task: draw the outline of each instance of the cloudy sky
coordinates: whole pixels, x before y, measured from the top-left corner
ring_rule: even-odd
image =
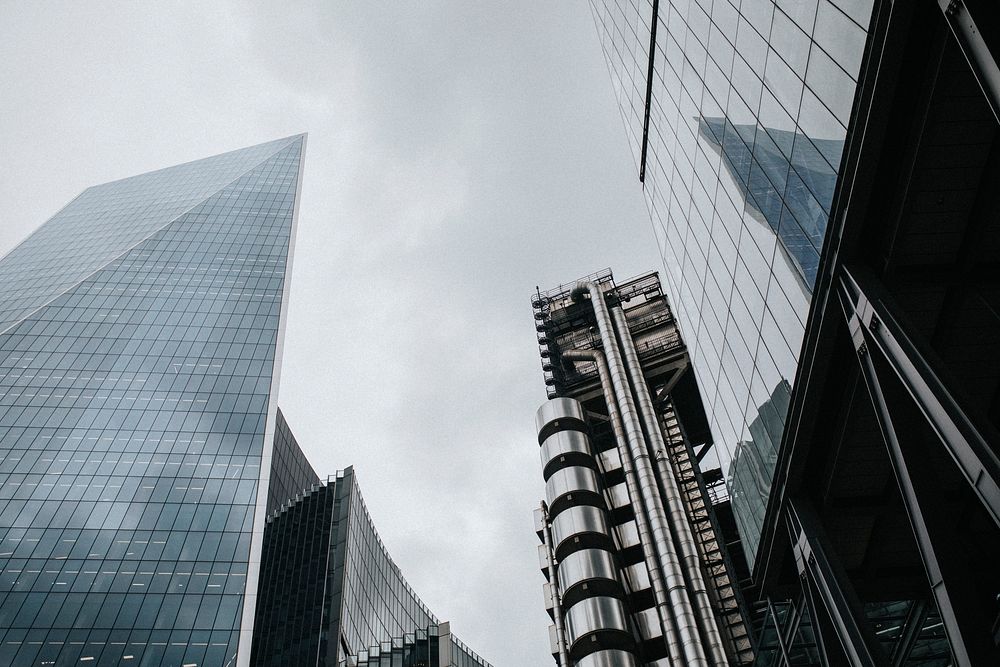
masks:
[[[543,490],[532,419],[544,393],[529,302],[531,293],[609,266],[622,278],[658,266],[655,246],[590,12],[580,0],[488,3],[440,0],[407,3],[370,0],[254,4],[247,2],[174,3],[0,2],[0,149],[0,254],[10,249],[86,186],[304,131],[309,135],[279,404],[317,470],[324,476],[353,463],[381,536],[415,590],[464,640],[497,666],[547,665],[547,633],[531,514]]]

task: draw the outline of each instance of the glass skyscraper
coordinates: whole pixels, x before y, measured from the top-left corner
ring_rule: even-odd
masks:
[[[687,341],[715,440],[714,456],[730,484],[735,514],[751,565],[757,550],[776,452],[781,438],[832,201],[872,9],[872,0],[769,0],[618,3],[592,0],[591,5],[665,268],[667,289]]]
[[[680,327],[688,343],[713,434],[713,447],[696,455],[708,473],[718,464],[724,472],[750,571],[744,581],[756,665],[1000,665],[997,554],[1000,550],[1000,297],[995,280],[1000,239],[996,187],[1000,179],[1000,6],[981,0],[910,4],[883,0],[644,0],[627,3],[592,0],[593,12],[634,153]]]
[[[306,137],[300,135],[87,189],[0,261],[0,627],[0,663],[18,665],[55,664],[236,665],[248,659],[266,501],[277,384],[289,262]]]
[[[442,665],[486,665],[434,618],[412,593],[378,540],[350,472],[325,486],[304,456],[276,403],[290,269],[306,136],[299,135],[86,189],[0,261],[0,664],[21,666],[82,664],[211,667],[303,663],[304,655],[266,641],[293,627],[322,665],[381,655],[383,660],[433,656]],[[317,623],[303,623],[301,601],[319,601]],[[307,518],[316,530],[287,535]],[[322,497],[327,523],[311,512]],[[250,657],[255,642],[271,650]],[[329,639],[334,650],[316,652]],[[273,585],[258,596],[259,582]],[[262,560],[274,569],[262,573]]]

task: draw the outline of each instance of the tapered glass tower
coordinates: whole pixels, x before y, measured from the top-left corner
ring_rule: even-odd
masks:
[[[300,135],[90,188],[82,193],[0,261],[0,664],[244,665],[249,659],[277,409],[275,401],[305,137]]]

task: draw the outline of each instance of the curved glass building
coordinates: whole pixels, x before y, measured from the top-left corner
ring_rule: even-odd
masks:
[[[490,667],[486,662],[451,634],[449,624],[440,622],[411,589],[383,545],[368,513],[351,467],[322,483],[316,482],[275,509],[267,518],[252,664],[257,666],[304,665],[365,665],[451,667]]]

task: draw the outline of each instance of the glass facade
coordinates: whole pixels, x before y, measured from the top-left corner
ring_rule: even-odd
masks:
[[[297,136],[87,189],[0,262],[0,664],[242,665],[249,660],[247,645],[258,567],[253,556],[263,525],[276,414],[275,395],[288,267],[305,138]]]
[[[362,651],[348,660],[349,667],[476,667],[482,664],[481,659],[453,636],[447,633],[447,624],[441,626],[433,625],[423,628]]]
[[[321,480],[301,450],[280,409],[277,414],[266,514],[270,515],[280,508],[282,504],[294,499],[297,494],[321,482]]]
[[[715,443],[712,455],[727,475],[737,520],[749,560],[753,563],[797,363],[872,10],[872,0],[672,0],[654,3],[650,0],[591,0],[592,10],[631,147],[643,177],[644,192],[665,270],[668,293],[688,343]]]
[[[315,484],[267,517],[252,663],[256,667],[292,665],[351,665],[350,658],[369,660],[380,655],[384,665],[438,665],[418,650],[429,645],[412,640],[415,634],[427,640],[428,628],[435,633],[440,623],[409,586],[382,543],[368,513],[351,467],[324,484]],[[464,667],[489,665],[449,633],[451,664]],[[434,654],[437,658],[437,634],[433,634]]]

